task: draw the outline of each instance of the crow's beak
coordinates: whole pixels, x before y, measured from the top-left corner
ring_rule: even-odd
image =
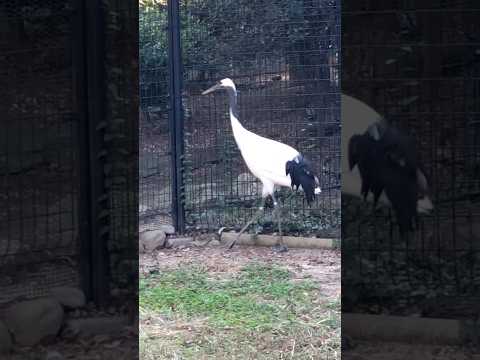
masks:
[[[221,84],[217,84],[213,86],[206,90],[202,92],[202,95],[205,95],[220,89],[221,88]]]

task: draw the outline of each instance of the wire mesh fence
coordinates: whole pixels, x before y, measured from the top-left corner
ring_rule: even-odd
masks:
[[[106,153],[103,169],[105,176],[105,185],[103,193],[99,197],[104,203],[104,211],[98,215],[108,214],[107,228],[109,233],[106,246],[108,250],[108,264],[107,281],[111,297],[123,305],[127,302],[137,301],[138,281],[138,186],[139,124],[138,120],[139,98],[138,59],[138,5],[135,1],[121,2],[110,0],[103,2],[105,27],[103,31],[105,58],[105,117],[99,120],[107,122],[104,129],[101,153]],[[98,231],[103,232],[106,227],[102,226]],[[133,307],[135,312],[138,307],[134,303]]]
[[[0,3],[0,79],[2,83],[0,109],[4,119],[0,136],[0,271],[3,275],[0,281],[0,308],[17,298],[45,296],[54,286],[74,286],[83,289],[88,299],[99,303],[108,298],[128,295],[136,291],[138,218],[133,210],[138,206],[136,187],[138,178],[137,105],[138,81],[136,67],[138,43],[136,34],[130,30],[137,27],[138,5],[129,3],[121,5],[114,1],[94,2],[55,0],[42,1],[27,0]]]
[[[168,115],[169,111],[168,106],[167,25],[167,11],[166,2],[140,2],[139,26],[140,46],[139,50],[140,70],[140,111],[139,115],[140,127],[139,139],[140,155],[139,213],[141,221],[171,223],[171,159]]]
[[[346,25],[342,39],[343,64],[342,87],[344,91],[362,100],[415,138],[422,160],[430,177],[435,210],[431,215],[421,217],[415,236],[407,242],[399,240],[394,220],[388,209],[373,215],[363,205],[352,199],[342,198],[342,283],[345,290],[344,311],[352,311],[403,314],[418,314],[437,317],[461,317],[470,315],[471,301],[478,297],[480,281],[478,226],[480,218],[478,159],[479,148],[478,137],[478,57],[475,52],[480,44],[475,29],[479,25],[474,19],[479,10],[478,5],[467,1],[442,1],[428,8],[420,8],[409,2],[387,2],[377,3],[362,1],[346,7],[343,20]]]
[[[50,286],[69,285],[79,285],[78,258],[79,254],[78,231],[78,123],[79,119],[73,102],[75,97],[72,44],[75,36],[71,23],[73,18],[72,8],[68,2],[55,0],[43,1],[29,0],[20,5],[15,2],[3,2],[0,6],[0,80],[2,84],[0,110],[4,119],[0,139],[0,268],[2,275],[0,287],[0,305],[20,296],[43,296]]]
[[[340,9],[338,1],[281,1],[268,2],[188,1],[180,1],[183,80],[184,150],[183,169],[185,221],[187,230],[215,229],[221,226],[239,228],[251,217],[260,200],[261,184],[250,174],[243,161],[232,134],[228,114],[227,98],[223,95],[203,97],[200,92],[224,77],[231,77],[239,91],[240,120],[246,128],[256,133],[294,146],[311,160],[319,177],[323,191],[310,208],[300,196],[292,198],[285,204],[288,211],[284,226],[288,233],[323,236],[339,236],[340,218],[340,110],[339,63]],[[166,66],[166,7],[161,3],[141,5],[141,93],[142,109],[146,114],[141,125],[141,166],[140,215],[144,220],[152,213],[157,224],[168,218],[171,195],[168,132]],[[267,210],[265,219],[255,230],[268,233],[274,231],[271,212]],[[279,193],[281,199],[285,198],[286,190]],[[151,57],[158,59],[150,64]]]

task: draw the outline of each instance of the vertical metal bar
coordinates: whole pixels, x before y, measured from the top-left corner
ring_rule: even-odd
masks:
[[[98,304],[105,304],[109,291],[107,275],[108,271],[107,246],[108,231],[101,231],[105,226],[105,220],[100,220],[98,215],[105,206],[105,200],[100,201],[104,192],[104,162],[98,155],[103,145],[103,131],[99,131],[97,127],[104,117],[105,90],[104,83],[104,49],[103,38],[105,34],[103,23],[102,0],[83,1],[76,0],[76,8],[80,15],[75,23],[80,29],[76,29],[80,42],[73,45],[80,47],[83,51],[74,50],[79,57],[76,61],[79,67],[76,71],[77,77],[76,84],[79,118],[79,149],[81,161],[80,168],[81,185],[79,197],[80,203],[80,231],[81,253],[85,260],[82,266],[83,283],[87,288],[88,297]]]
[[[98,216],[102,209],[107,207],[106,199],[100,201],[105,192],[104,162],[102,157],[97,156],[103,147],[104,131],[96,128],[105,117],[104,105],[106,101],[105,96],[104,68],[105,52],[104,43],[105,31],[102,4],[102,0],[86,1],[86,29],[87,41],[86,45],[88,104],[89,119],[88,123],[89,133],[89,152],[90,172],[89,170],[91,188],[90,197],[91,240],[92,272],[92,282],[93,300],[99,304],[106,304],[109,288],[107,274],[108,270],[107,247],[109,232],[103,232],[102,228],[105,224],[106,219],[100,220]]]
[[[182,99],[182,64],[181,53],[180,30],[180,19],[179,0],[168,0],[168,56],[169,78],[169,110],[170,140],[172,168],[172,213],[174,221],[174,226],[179,233],[183,233],[185,229],[184,217],[183,194],[183,152],[184,148],[183,139],[183,122]]]

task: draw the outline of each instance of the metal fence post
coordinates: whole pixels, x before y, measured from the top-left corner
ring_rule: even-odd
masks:
[[[182,91],[182,66],[181,53],[180,30],[180,19],[179,0],[168,0],[168,57],[169,79],[169,116],[172,170],[172,214],[175,227],[178,233],[183,233],[185,229],[183,195],[183,152],[184,148],[183,143],[183,130]]]
[[[103,231],[108,228],[108,218],[99,218],[101,211],[108,208],[108,198],[101,200],[106,191],[104,187],[104,161],[98,155],[103,148],[104,131],[97,128],[105,116],[105,95],[104,58],[105,54],[104,47],[105,30],[103,21],[102,0],[95,0],[86,2],[76,1],[80,15],[76,25],[82,28],[77,40],[83,41],[76,46],[82,46],[83,54],[77,53],[82,59],[77,59],[80,67],[78,75],[81,76],[78,86],[80,105],[82,110],[80,128],[81,137],[80,141],[82,162],[81,167],[85,180],[82,180],[81,209],[81,246],[82,256],[88,258],[87,262],[82,265],[83,283],[87,287],[86,292],[88,297],[98,304],[102,305],[106,303],[109,294],[107,246],[109,231]]]
[[[79,136],[77,140],[79,163],[79,173],[82,174],[89,172],[88,129],[87,125],[88,117],[86,84],[87,84],[86,74],[85,23],[85,10],[81,0],[75,0],[75,7],[74,34],[75,38],[74,41],[77,46],[73,46],[72,66],[74,70],[73,76],[73,80],[75,92],[73,111],[78,114],[78,121],[77,123]],[[90,203],[89,196],[78,196],[79,222],[79,240],[81,261],[80,262],[80,269],[82,288],[87,298],[93,299],[92,280],[91,247],[91,230],[89,213]],[[89,194],[90,190],[90,179],[86,176],[79,176],[79,193]]]

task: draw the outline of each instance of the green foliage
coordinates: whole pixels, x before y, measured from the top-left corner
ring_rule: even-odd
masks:
[[[166,68],[162,70],[166,72],[168,43],[167,32],[167,11],[166,7],[152,1],[148,1],[146,5],[140,5],[139,14],[139,28],[140,46],[139,50],[140,62],[141,69],[162,68]]]
[[[332,3],[325,1],[322,7],[313,9],[307,8],[303,0],[276,0],[272,1],[226,0],[220,2],[215,0],[181,1],[181,39],[184,65],[186,69],[195,64],[196,77],[200,79],[210,72],[240,72],[255,65],[259,58],[259,53],[266,54],[272,59],[285,56],[285,51],[294,49],[298,45],[305,46],[309,36],[315,35],[311,32],[319,30],[312,23],[321,20],[328,24],[321,29],[327,34],[335,27],[335,18],[330,16]],[[166,2],[147,0],[140,3],[140,48],[141,66],[145,69],[156,68],[155,76],[159,76],[158,71],[166,73],[168,41],[167,32],[167,11]]]
[[[267,3],[247,0],[233,1],[196,0],[184,3],[182,15],[184,54],[186,65],[193,61],[197,64],[216,64],[226,66],[232,66],[233,54],[235,55],[236,66],[247,67],[256,60],[257,52],[269,53],[273,56],[277,56],[294,42],[302,39],[301,30],[297,25],[291,30],[286,22],[294,22],[303,21],[303,1],[297,0],[276,0]]]

